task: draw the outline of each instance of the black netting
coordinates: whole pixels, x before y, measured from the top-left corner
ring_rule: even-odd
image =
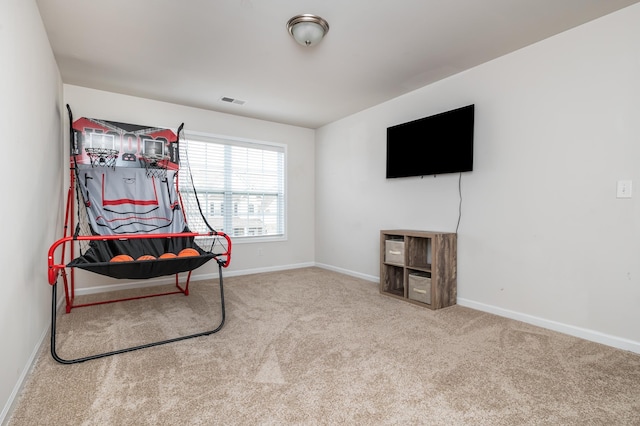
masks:
[[[76,267],[115,278],[142,279],[174,274],[196,269],[215,257],[215,253],[205,251],[195,243],[193,237],[178,237],[174,238],[160,238],[117,240],[92,240],[88,251],[71,262],[67,266]],[[166,253],[179,254],[184,248],[192,248],[198,251],[198,256],[163,258],[159,257]],[[130,256],[134,261],[116,262],[111,261],[115,256],[124,254]],[[143,255],[149,255],[157,258],[153,260],[136,260]]]

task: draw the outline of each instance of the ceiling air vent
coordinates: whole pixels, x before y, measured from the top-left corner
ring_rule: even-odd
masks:
[[[221,97],[220,100],[224,102],[231,103],[239,105],[243,105],[245,102],[245,101],[228,97]]]

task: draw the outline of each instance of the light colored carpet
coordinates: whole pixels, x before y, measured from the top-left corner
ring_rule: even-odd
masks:
[[[69,366],[56,363],[50,356],[48,344],[41,351],[8,425],[317,425],[340,424],[385,425],[640,425],[640,356],[493,315],[458,306],[433,311],[380,295],[375,283],[317,268],[309,268],[224,279],[228,323],[216,334]],[[59,355],[74,358],[99,351],[213,328],[219,318],[207,314],[207,310],[218,310],[217,280],[193,282],[191,296],[171,296],[73,310],[71,314],[61,313],[58,325]]]

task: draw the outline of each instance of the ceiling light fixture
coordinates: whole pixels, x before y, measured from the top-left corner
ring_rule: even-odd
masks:
[[[310,14],[303,14],[292,17],[287,23],[287,29],[294,39],[300,44],[304,46],[312,46],[320,42],[329,30],[329,25],[326,20],[318,16]]]

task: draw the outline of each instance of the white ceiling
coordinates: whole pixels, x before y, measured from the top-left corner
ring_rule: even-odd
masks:
[[[513,51],[632,4],[639,0],[141,0],[36,0],[64,83],[311,128],[316,128]],[[302,12],[316,14],[329,21],[330,31],[321,43],[309,48],[296,44],[286,29],[286,21]],[[244,105],[221,102],[221,96],[245,101]]]

